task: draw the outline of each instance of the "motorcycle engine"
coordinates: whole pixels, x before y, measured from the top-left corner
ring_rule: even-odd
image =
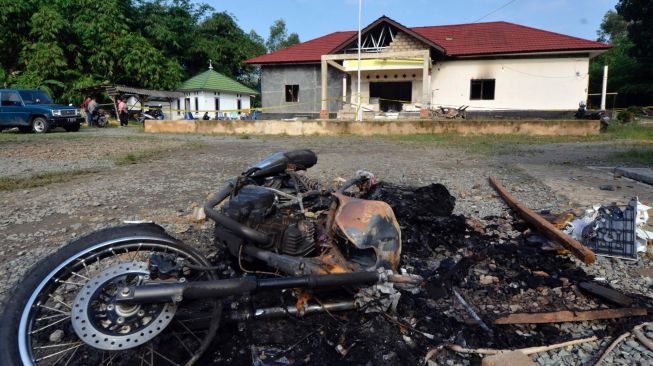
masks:
[[[239,190],[238,194],[229,200],[222,208],[223,213],[242,224],[267,234],[272,238],[268,246],[258,246],[264,249],[274,251],[278,253],[294,256],[310,256],[316,249],[315,232],[315,223],[300,215],[296,215],[289,211],[284,211],[277,208],[277,201],[275,193],[263,187],[249,185]],[[216,230],[216,236],[221,235]],[[233,249],[230,245],[233,255]]]

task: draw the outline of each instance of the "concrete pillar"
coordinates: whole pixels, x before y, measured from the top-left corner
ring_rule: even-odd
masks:
[[[343,73],[342,84],[342,100],[344,104],[346,102],[347,90],[347,74],[345,73]]]
[[[328,119],[329,114],[328,107],[328,88],[327,84],[328,80],[328,66],[326,60],[323,55],[321,62],[321,102],[320,119]]]
[[[601,98],[601,110],[605,110],[606,108],[607,87],[608,79],[608,67],[607,63],[604,67],[603,80]]]
[[[423,84],[422,97],[422,106],[420,110],[420,118],[428,118],[429,114],[428,108],[430,103],[430,91],[429,78],[430,58],[430,54],[425,54],[423,62],[423,70],[422,80]]]

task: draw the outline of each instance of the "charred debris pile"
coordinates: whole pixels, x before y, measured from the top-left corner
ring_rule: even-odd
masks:
[[[247,322],[223,322],[212,350],[205,355],[204,363],[223,363],[265,365],[337,364],[372,365],[423,365],[428,356],[434,361],[452,359],[464,364],[481,364],[481,356],[473,353],[458,353],[450,349],[516,349],[550,345],[591,336],[615,338],[650,318],[645,312],[651,305],[650,298],[620,293],[597,283],[566,255],[548,249],[538,233],[517,217],[486,217],[481,221],[453,214],[455,199],[443,185],[437,184],[416,188],[379,182],[365,198],[384,201],[391,205],[401,226],[402,236],[401,268],[428,279],[420,291],[402,292],[396,312],[367,312],[363,310]],[[260,293],[250,297],[229,299],[224,311],[267,305],[288,306],[298,301],[289,290],[284,293]],[[225,273],[238,276],[238,265],[225,259]],[[570,327],[568,320],[576,321],[584,317],[604,319],[572,324],[582,325]],[[321,294],[314,297],[319,302],[321,296],[351,298],[352,294]],[[219,253],[213,258],[229,258]],[[513,318],[520,313],[527,318]]]

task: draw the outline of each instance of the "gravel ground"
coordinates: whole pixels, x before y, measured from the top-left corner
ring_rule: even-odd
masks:
[[[643,202],[653,202],[653,188],[625,179],[616,181],[604,170],[587,168],[587,166],[607,166],[607,152],[626,148],[619,145],[596,143],[521,146],[511,154],[469,153],[464,148],[444,147],[435,143],[346,136],[293,138],[281,137],[249,138],[184,135],[146,135],[134,129],[107,129],[81,132],[82,139],[68,141],[50,138],[46,141],[0,142],[0,177],[26,175],[61,169],[99,169],[97,173],[68,182],[30,189],[0,192],[0,274],[5,279],[0,284],[0,301],[34,263],[73,238],[97,229],[118,224],[124,220],[151,220],[163,225],[171,233],[190,243],[208,250],[208,243],[199,241],[213,229],[209,224],[193,224],[189,217],[194,204],[200,204],[229,178],[241,172],[250,164],[275,151],[309,147],[319,155],[319,162],[309,173],[324,181],[353,175],[358,168],[373,171],[379,179],[401,184],[416,185],[438,182],[448,187],[457,200],[456,213],[483,220],[487,216],[509,217],[510,213],[487,183],[487,176],[495,175],[527,206],[537,210],[576,210],[598,203],[623,202],[636,194]],[[600,257],[596,266],[582,266],[588,273],[603,277],[616,288],[649,296],[653,280],[650,260],[643,257],[635,262]],[[532,358],[542,365],[587,364],[610,341],[602,341],[536,355]],[[116,154],[142,150],[181,146],[186,141],[202,142],[205,148],[190,150],[179,149],[162,153],[156,158],[133,165],[116,166],[110,158]],[[653,354],[630,337],[608,360],[609,364],[653,364]],[[592,325],[586,322],[570,325],[581,335],[591,331]],[[452,364],[469,364],[469,360],[451,354]],[[616,185],[615,191],[602,191],[597,188],[604,183]]]

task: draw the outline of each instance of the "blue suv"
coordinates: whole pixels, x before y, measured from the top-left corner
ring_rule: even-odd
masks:
[[[28,90],[0,89],[0,130],[17,127],[22,132],[26,132],[33,131],[37,133],[45,133],[55,127],[62,127],[67,131],[79,131],[83,119],[80,109],[74,107],[54,104],[50,97],[42,91],[38,90]]]

